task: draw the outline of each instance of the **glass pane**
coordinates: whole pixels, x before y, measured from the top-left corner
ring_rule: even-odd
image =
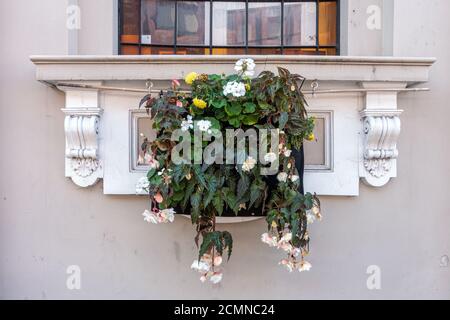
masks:
[[[177,44],[184,45],[209,45],[210,7],[210,3],[201,1],[178,1],[177,24]]]
[[[245,2],[214,2],[213,7],[213,44],[216,46],[236,45],[245,46],[246,19],[245,8]]]
[[[284,14],[285,14],[284,23],[284,44],[288,46],[315,46],[316,44],[316,3],[312,2],[302,2],[300,3],[285,3]]]
[[[167,55],[174,54],[174,50],[172,45],[172,47],[156,47],[146,46],[142,46],[141,49],[141,54],[144,55]]]
[[[175,1],[147,0],[142,0],[141,20],[142,24],[142,30],[141,43],[148,45],[154,44],[165,45],[174,45],[175,11]]]
[[[249,3],[248,22],[248,41],[250,46],[269,45],[281,45],[281,3],[253,2]]]
[[[181,47],[177,47],[177,54],[182,55],[209,55],[210,53],[210,49],[208,48],[199,48]]]
[[[281,53],[281,49],[279,48],[249,48],[248,50],[248,54],[251,55],[280,55]]]
[[[241,55],[245,54],[245,48],[213,48],[212,54],[215,55]]]
[[[121,54],[124,55],[139,55],[139,47],[136,45],[122,45],[121,48]]]
[[[139,43],[139,15],[140,13],[139,2],[134,0],[123,0],[122,32],[121,37],[121,43]]]
[[[285,48],[284,50],[284,54],[287,55],[319,55],[320,53],[315,50],[317,49],[303,48]]]
[[[146,166],[145,159],[145,155],[149,152],[151,152],[148,147],[147,143],[153,141],[155,138],[155,132],[152,128],[152,120],[148,117],[141,117],[137,119],[137,132],[138,136],[137,143],[138,143],[137,148],[138,155],[137,156],[137,166]]]
[[[336,2],[320,2],[319,9],[319,45],[336,45],[336,23],[337,11]]]
[[[316,125],[314,130],[315,140],[310,142],[305,142],[304,146],[305,150],[305,165],[326,165],[325,152],[326,145],[325,144],[325,118],[316,118]]]

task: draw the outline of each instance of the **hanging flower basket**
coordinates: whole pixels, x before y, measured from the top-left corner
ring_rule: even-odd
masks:
[[[223,274],[221,270],[224,254],[229,260],[234,246],[231,233],[216,229],[216,218],[223,216],[266,216],[269,231],[260,236],[263,242],[286,253],[288,257],[279,263],[291,271],[307,271],[312,267],[305,259],[309,252],[309,242],[308,225],[321,217],[319,200],[316,195],[303,193],[303,141],[313,139],[314,119],[307,116],[306,104],[301,88],[304,78],[278,67],[278,76],[266,70],[254,78],[255,62],[251,59],[241,59],[235,65],[236,74],[228,75],[189,73],[184,80],[191,88],[189,92],[180,90],[180,84],[176,79],[172,83],[172,88],[155,98],[150,95],[144,97],[141,102],[153,119],[153,128],[158,134],[154,141],[146,141],[142,147],[146,155],[143,161],[150,166],[149,173],[138,182],[137,191],[149,193],[151,208],[143,213],[145,221],[155,224],[173,222],[177,213],[190,215],[197,232],[195,240],[200,254],[191,267],[201,274],[201,281],[221,282]]]

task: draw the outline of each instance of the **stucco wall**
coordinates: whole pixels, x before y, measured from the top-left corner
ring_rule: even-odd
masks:
[[[63,115],[60,109],[64,103],[62,94],[34,81],[34,68],[27,56],[33,54],[66,54],[69,49],[65,13],[67,2],[59,0],[16,1],[0,1],[0,143],[2,149],[0,164],[0,298],[36,299],[129,298],[212,298],[295,299],[320,298],[450,298],[450,268],[440,267],[441,256],[450,255],[450,206],[447,200],[450,190],[450,172],[447,165],[450,150],[447,146],[450,130],[447,124],[449,94],[450,45],[446,38],[450,27],[450,2],[446,0],[395,0],[394,55],[405,56],[436,56],[438,60],[431,73],[431,92],[404,95],[401,99],[403,130],[400,141],[399,177],[382,189],[376,190],[363,186],[359,198],[322,198],[325,221],[312,227],[312,272],[305,274],[288,274],[275,264],[282,256],[260,243],[259,238],[265,227],[262,221],[224,227],[231,231],[235,238],[234,256],[226,267],[225,280],[219,287],[212,288],[201,284],[189,267],[196,252],[193,242],[194,232],[188,220],[178,219],[173,225],[149,226],[142,221],[141,213],[146,205],[145,200],[134,197],[115,197],[102,195],[101,185],[89,190],[80,190],[64,177],[64,152]],[[112,13],[109,7],[103,12],[91,1],[80,1],[83,18],[78,47],[81,54],[106,53],[111,49],[111,33],[106,34],[105,47],[88,35],[102,36],[94,18],[93,7],[99,15]],[[70,292],[66,287],[66,267],[78,264],[82,271],[82,290]],[[381,269],[382,290],[370,292],[366,286],[366,267],[377,264]],[[353,2],[354,10],[364,10]],[[364,32],[357,31],[358,37],[364,37]],[[357,43],[359,39],[353,37],[351,43]],[[99,21],[109,20],[102,15]]]

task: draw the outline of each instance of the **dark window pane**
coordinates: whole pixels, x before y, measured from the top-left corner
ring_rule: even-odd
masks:
[[[284,44],[288,46],[316,46],[316,17],[317,11],[315,2],[302,2],[300,3],[285,3],[285,7],[284,12],[285,16],[284,21]]]
[[[320,2],[319,9],[319,44],[322,45],[332,45],[332,46],[336,45],[336,17],[337,13],[336,2]]]
[[[136,45],[122,45],[121,48],[121,54],[124,55],[139,55],[139,47]]]
[[[146,55],[167,55],[174,54],[174,50],[172,45],[172,47],[158,47],[146,46],[142,46],[141,49],[141,54]]]
[[[281,48],[249,48],[248,50],[248,54],[253,55],[280,55],[281,53]]]
[[[216,46],[229,46],[234,45],[245,46],[246,18],[245,2],[215,2],[213,5],[213,44]]]
[[[248,44],[251,46],[262,45],[260,46],[269,45],[281,45],[281,3],[259,2],[249,3],[248,22]]]
[[[284,50],[284,54],[287,55],[319,55],[320,53],[315,50],[317,49],[301,48],[285,48]]]
[[[177,38],[177,44],[184,45],[209,45],[210,6],[209,2],[197,1],[178,1]]]
[[[212,52],[213,55],[241,55],[245,54],[245,48],[214,48]]]
[[[141,18],[142,22],[142,30],[141,43],[149,45],[151,44],[168,45],[174,45],[175,11],[175,1],[149,0],[142,0],[142,14]]]
[[[198,48],[182,47],[178,47],[177,50],[177,54],[184,55],[209,55],[209,48]]]
[[[123,0],[122,5],[123,14],[122,17],[122,27],[121,42],[132,43],[139,43],[139,13],[140,15],[139,1],[131,0]]]

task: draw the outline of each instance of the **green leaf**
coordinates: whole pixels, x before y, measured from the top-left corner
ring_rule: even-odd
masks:
[[[147,174],[147,177],[149,181],[156,173],[156,170],[154,169],[150,169]]]
[[[207,184],[203,173],[202,171],[202,167],[199,165],[194,165],[193,167],[195,175],[197,179],[204,188],[207,188]]]
[[[196,183],[189,183],[185,192],[184,200],[183,201],[182,205],[183,209],[186,209],[187,204],[195,188]]]
[[[174,193],[172,197],[171,198],[172,201],[176,203],[183,200],[185,192],[183,191],[179,191],[175,193]]]
[[[239,128],[241,124],[241,122],[239,118],[240,117],[233,117],[235,118],[231,118],[228,120],[229,124],[236,128]]]
[[[247,113],[252,113],[256,111],[256,106],[255,104],[251,102],[248,102],[244,104],[244,111],[242,112],[249,114]]]
[[[217,188],[217,180],[215,176],[212,176],[207,179],[208,183],[208,187],[207,190],[208,190],[206,198],[204,200],[204,207],[206,208],[212,200],[216,192]]]
[[[271,107],[271,105],[264,101],[258,101],[259,108],[265,110],[270,109]]]
[[[280,114],[279,123],[279,129],[282,130],[284,129],[288,121],[289,117],[288,113],[287,112],[283,112]]]
[[[200,212],[201,196],[198,192],[194,194],[190,197],[192,209],[191,214],[192,223],[197,223],[198,220],[200,216]]]
[[[199,261],[203,255],[208,251],[213,241],[214,233],[211,232],[204,235],[203,238],[202,244],[201,244],[199,252]]]
[[[225,112],[230,116],[236,116],[241,114],[242,110],[242,106],[238,103],[232,103],[225,106]]]
[[[251,115],[248,115],[244,117],[242,122],[246,125],[253,125],[259,122],[259,116],[254,114]]]
[[[227,248],[228,254],[228,261],[230,258],[232,253],[233,247],[233,240],[232,236],[229,232],[225,231],[221,233],[224,240],[225,247]]]
[[[237,190],[237,197],[238,199],[242,199],[249,189],[250,183],[248,176],[244,174],[245,175],[242,175],[238,183]]]
[[[212,106],[217,109],[221,109],[225,107],[227,105],[227,101],[224,99],[215,99],[214,101],[213,99]]]
[[[261,197],[262,193],[259,187],[255,181],[251,186],[250,189],[250,199],[249,210],[257,200]]]
[[[224,205],[224,201],[220,193],[216,193],[216,194],[213,198],[212,202],[214,207],[216,210],[218,215],[221,216],[223,213]]]

